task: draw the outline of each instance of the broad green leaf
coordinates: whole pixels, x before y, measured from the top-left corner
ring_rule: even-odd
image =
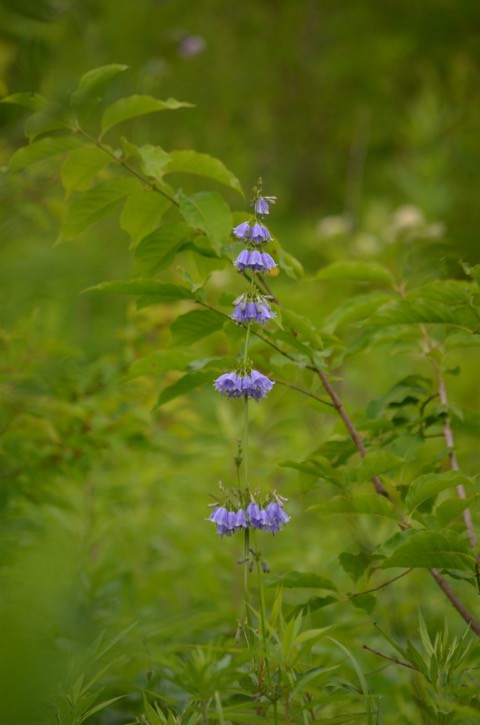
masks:
[[[226,243],[229,239],[232,227],[232,218],[230,210],[227,204],[219,194],[215,192],[199,192],[188,197],[182,194],[180,197],[180,212],[185,221],[193,228],[204,232],[216,253],[219,254],[221,250],[222,244]]]
[[[389,501],[383,497],[376,494],[364,494],[352,498],[348,498],[343,496],[337,496],[323,503],[311,506],[308,510],[315,510],[327,515],[340,514],[363,514],[381,517],[396,520],[397,516],[395,510]]]
[[[330,596],[325,597],[313,597],[309,598],[306,602],[298,605],[294,607],[288,618],[297,616],[299,614],[305,615],[316,611],[338,601],[337,597]]]
[[[69,206],[62,226],[60,238],[64,240],[74,238],[88,227],[113,211],[122,199],[141,188],[136,180],[124,177],[117,177],[104,181],[86,192],[80,192]]]
[[[366,457],[362,458],[359,464],[349,465],[345,470],[345,481],[352,483],[361,483],[374,477],[388,472],[402,466],[403,460],[397,456],[386,451],[370,451]]]
[[[355,607],[361,609],[365,611],[369,614],[371,614],[375,608],[377,601],[376,597],[370,593],[365,593],[351,598],[351,604]]]
[[[416,479],[410,484],[405,501],[410,512],[412,512],[422,503],[435,496],[442,491],[460,484],[468,487],[471,482],[469,478],[456,471],[448,471],[444,473],[434,473],[423,475]]]
[[[19,149],[13,154],[10,160],[9,165],[10,170],[15,171],[22,169],[36,163],[44,161],[45,159],[71,151],[83,145],[82,141],[78,136],[60,136],[43,138]]]
[[[453,498],[448,498],[436,507],[434,514],[441,526],[446,527],[455,519],[462,514],[465,509],[470,508],[478,503],[480,498],[480,494],[476,494],[465,499],[457,497]]]
[[[124,121],[137,117],[164,110],[173,110],[181,108],[192,107],[192,104],[178,101],[172,98],[162,101],[151,96],[145,95],[134,95],[126,98],[121,98],[106,109],[103,115],[101,125],[103,134],[116,125]]]
[[[414,290],[404,299],[398,299],[390,302],[379,309],[372,316],[368,322],[369,326],[375,326],[427,323],[455,325],[477,330],[479,326],[478,317],[472,307],[472,284],[464,282],[450,280],[448,281],[438,281]]]
[[[132,379],[141,376],[156,376],[174,370],[180,371],[185,370],[187,366],[194,358],[193,354],[183,351],[161,350],[150,354],[138,360],[131,365],[127,374],[126,379]]]
[[[211,372],[196,372],[185,375],[172,385],[163,389],[161,392],[157,402],[156,407],[160,406],[179,396],[183,395],[199,387],[208,383],[213,386],[214,378]]]
[[[312,457],[302,462],[292,461],[288,460],[281,462],[280,466],[294,469],[315,477],[324,478],[333,482],[339,481],[341,475],[339,471],[333,467],[327,458],[319,456]]]
[[[140,191],[136,191],[128,196],[125,202],[120,218],[120,225],[122,229],[128,233],[132,241],[132,245],[135,245],[148,234],[154,230],[164,212],[170,207],[171,203],[166,197],[152,190],[144,190]]]
[[[141,161],[141,168],[143,173],[160,181],[163,179],[165,169],[169,162],[170,158],[170,154],[166,152],[159,146],[148,145],[144,145],[138,148],[138,157]]]
[[[365,551],[361,551],[357,554],[353,554],[348,552],[342,552],[339,556],[339,562],[342,568],[352,579],[355,583],[362,576],[375,560],[382,558],[375,554]]]
[[[150,297],[154,298],[157,303],[169,303],[184,300],[194,300],[194,295],[191,290],[184,286],[170,283],[164,283],[156,280],[144,279],[138,279],[129,281],[117,281],[105,282],[90,288],[84,291],[93,291],[110,292],[131,295],[136,295]]]
[[[365,319],[369,319],[372,314],[392,298],[381,292],[373,292],[365,295],[359,295],[343,303],[327,317],[323,325],[324,329],[328,332],[334,332],[337,328],[347,324],[355,323]]]
[[[469,549],[468,542],[453,531],[447,530],[445,531],[423,531],[415,532],[403,543],[399,545],[388,559],[382,564],[382,568],[400,567],[429,568],[450,568],[464,570],[475,570],[475,558]]]
[[[163,224],[140,241],[135,251],[136,266],[142,272],[146,272],[153,274],[166,268],[171,262],[176,253],[187,241],[191,241],[193,234],[192,230],[188,225],[183,222],[173,222],[175,223]]]
[[[73,131],[75,127],[76,121],[75,116],[71,110],[64,105],[58,104],[48,104],[37,111],[27,118],[24,127],[24,132],[31,143],[38,136],[55,131]]]
[[[96,68],[84,74],[81,78],[77,88],[72,94],[71,99],[74,106],[81,106],[92,94],[97,93],[100,87],[117,74],[126,70],[128,66],[121,64],[111,64]]]
[[[282,247],[278,246],[277,248],[278,258],[278,263],[281,269],[292,279],[299,280],[305,276],[303,267],[299,260],[289,253],[286,252]],[[276,270],[272,270],[273,273]]]
[[[322,280],[331,280],[362,281],[380,283],[392,287],[393,279],[391,272],[385,267],[375,262],[351,261],[343,261],[334,263],[322,269],[316,274],[316,278]]]
[[[313,323],[310,319],[289,310],[282,310],[281,318],[283,327],[292,332],[299,337],[302,342],[306,342],[311,344],[315,347],[322,347],[322,340]]]
[[[68,198],[75,191],[83,191],[89,188],[95,179],[98,172],[113,162],[107,153],[95,146],[85,146],[71,151],[62,166],[61,173],[62,182]]]
[[[164,174],[177,173],[186,173],[193,174],[212,179],[235,190],[243,197],[244,195],[239,181],[235,175],[227,169],[221,161],[207,154],[201,153],[192,150],[170,151],[170,159],[165,168]]]
[[[329,579],[320,576],[314,573],[292,571],[283,575],[273,577],[269,577],[267,586],[271,587],[280,585],[286,588],[318,588],[336,591],[337,587]]]
[[[171,325],[172,341],[173,346],[190,345],[221,329],[226,321],[224,317],[210,310],[203,311],[197,310],[193,310],[177,318]]]
[[[4,103],[18,105],[33,111],[38,111],[47,105],[47,101],[44,97],[37,93],[15,93],[1,99],[0,103]]]

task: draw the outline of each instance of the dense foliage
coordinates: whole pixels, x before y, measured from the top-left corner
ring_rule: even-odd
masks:
[[[478,453],[480,274],[476,237],[479,218],[475,182],[479,165],[478,6],[470,0],[405,3],[246,0],[242,3],[139,0],[134,4],[100,0],[5,0],[0,5],[0,224],[3,238],[0,253],[0,723],[27,725],[298,722],[477,723],[479,719]]]

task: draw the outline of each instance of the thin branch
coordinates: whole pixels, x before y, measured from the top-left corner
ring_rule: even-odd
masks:
[[[440,401],[446,412],[446,416],[443,423],[443,435],[449,451],[449,461],[451,470],[455,471],[459,471],[458,461],[456,455],[453,433],[450,420],[448,399],[445,381],[440,366],[433,356],[429,356],[435,370],[437,376],[438,390]],[[477,545],[477,540],[470,509],[466,508],[463,512],[463,517],[471,548],[475,549]],[[425,326],[420,323],[420,327],[428,352],[431,353],[435,348]],[[463,483],[456,486],[458,497],[466,500],[467,496]]]
[[[429,569],[430,573],[450,601],[452,605],[467,623],[475,634],[477,634],[480,638],[480,624],[473,616],[453,591],[447,582],[439,573],[438,569]]]
[[[375,587],[368,590],[351,595],[348,599],[348,601],[360,596],[377,591],[391,584],[401,578],[405,576],[413,570],[413,567],[407,569],[398,575],[390,579]]]
[[[332,403],[326,400],[321,398],[313,393],[303,388],[287,382],[276,378],[276,383],[292,389],[302,393],[307,396],[312,398],[318,402],[319,402],[330,407],[334,407]]]
[[[364,644],[362,648],[371,652],[382,658],[390,661],[394,663],[413,670],[418,671],[417,667],[407,662],[402,661],[395,657],[392,657],[381,652],[369,646]]]

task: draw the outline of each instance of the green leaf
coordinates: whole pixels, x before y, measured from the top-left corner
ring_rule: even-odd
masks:
[[[194,358],[193,354],[183,351],[162,350],[150,354],[136,361],[130,367],[126,379],[131,379],[142,376],[156,376],[173,370],[178,371],[185,370],[187,366]]]
[[[372,314],[391,299],[386,294],[379,292],[374,292],[364,295],[359,295],[343,303],[332,313],[326,319],[323,326],[326,331],[331,332],[344,325],[358,322],[362,320],[369,319]]]
[[[395,510],[388,500],[376,494],[364,494],[351,498],[340,496],[334,497],[326,502],[309,507],[309,510],[315,510],[327,515],[340,514],[363,514],[397,520],[397,515]]]
[[[1,99],[0,103],[15,104],[33,111],[38,111],[47,105],[47,101],[44,97],[37,93],[15,93]]]
[[[141,161],[141,168],[143,173],[160,181],[163,179],[165,169],[170,159],[170,154],[166,152],[159,146],[145,145],[137,148],[138,157]]]
[[[302,265],[299,260],[289,253],[286,252],[282,247],[278,246],[278,263],[281,269],[292,279],[299,280],[304,277],[304,270]]]
[[[90,97],[97,92],[100,87],[117,74],[126,70],[128,66],[121,64],[111,64],[96,68],[84,74],[80,80],[77,88],[71,95],[72,104],[77,107],[82,106],[86,101]]]
[[[452,530],[444,531],[424,531],[414,532],[406,541],[396,548],[390,557],[382,564],[382,568],[400,567],[429,568],[450,568],[464,570],[475,570],[475,559],[469,549],[468,542]]]
[[[379,558],[377,555],[364,551],[360,551],[359,553],[355,554],[347,552],[342,552],[339,556],[339,562],[342,568],[352,579],[356,583],[374,561]]]
[[[373,594],[369,593],[365,593],[351,598],[351,604],[355,607],[361,609],[365,611],[369,614],[371,614],[375,608],[377,600]]]
[[[54,131],[73,131],[76,123],[75,117],[71,110],[64,105],[58,104],[48,104],[31,115],[25,122],[24,131],[30,142],[39,136]]]
[[[273,577],[269,577],[267,586],[271,587],[280,585],[286,588],[313,588],[326,589],[336,591],[337,587],[329,579],[320,576],[314,573],[292,571],[283,575]]]
[[[120,227],[129,234],[133,245],[135,245],[155,228],[164,212],[171,206],[171,202],[164,196],[152,190],[135,191],[127,197],[120,218]]]
[[[351,465],[345,468],[345,481],[351,483],[361,483],[369,480],[374,477],[394,470],[403,464],[403,460],[399,457],[386,451],[381,450],[370,452],[361,460],[359,464]]]
[[[282,327],[286,328],[294,333],[299,337],[301,341],[309,343],[316,347],[322,348],[322,340],[313,323],[309,318],[300,315],[290,310],[282,310]]]
[[[325,597],[312,597],[308,599],[305,603],[300,604],[293,608],[289,616],[289,618],[297,616],[299,614],[305,615],[316,611],[338,601],[336,597],[330,596]]]
[[[173,346],[190,345],[221,329],[225,323],[225,319],[221,315],[209,310],[205,311],[193,310],[177,318],[171,325],[172,339]]]
[[[316,274],[316,278],[320,280],[333,280],[360,281],[373,282],[392,286],[393,282],[393,277],[390,271],[385,267],[375,262],[351,261],[343,261],[334,263],[322,269]]]
[[[472,306],[472,288],[471,283],[449,280],[447,281],[438,281],[414,290],[404,299],[399,299],[392,301],[378,309],[368,322],[369,326],[375,327],[392,325],[424,323],[457,325],[475,330],[479,328],[479,320]]]
[[[155,407],[159,407],[175,398],[185,394],[207,383],[213,384],[214,379],[211,372],[194,372],[186,375],[181,378],[174,384],[162,390]]]
[[[79,137],[73,136],[60,136],[43,138],[19,149],[10,157],[9,166],[10,170],[17,171],[33,164],[41,162],[48,158],[68,152],[83,145],[82,141]]]
[[[135,251],[135,257],[138,269],[142,272],[146,272],[153,274],[166,268],[171,262],[176,253],[187,241],[191,241],[192,235],[192,229],[182,222],[173,222],[175,223],[163,224],[140,241]]]
[[[61,173],[62,182],[68,198],[75,191],[83,191],[89,188],[95,179],[97,173],[111,163],[112,159],[103,151],[95,146],[84,146],[81,148],[71,151],[63,163]]]
[[[449,498],[444,501],[436,507],[434,514],[441,526],[446,527],[455,519],[462,514],[465,509],[470,508],[478,503],[480,498],[480,494],[476,494],[464,499],[459,497]]]
[[[212,179],[236,191],[243,197],[244,195],[239,181],[235,175],[227,169],[221,161],[207,154],[201,153],[192,150],[170,151],[170,159],[164,170],[164,174],[177,173],[186,173],[193,174]]]
[[[204,232],[216,253],[219,254],[221,250],[222,244],[226,243],[229,239],[232,227],[232,216],[229,207],[220,195],[216,192],[200,192],[188,197],[182,194],[180,197],[180,212],[185,221],[193,228]]]
[[[194,295],[190,289],[184,286],[170,283],[164,283],[156,280],[144,279],[138,279],[129,281],[116,281],[104,282],[100,284],[89,288],[85,291],[94,291],[109,292],[132,295],[136,295],[153,298],[157,303],[169,303],[184,300],[194,300]]]
[[[122,122],[137,117],[164,110],[173,110],[188,107],[192,107],[192,104],[178,101],[172,98],[162,101],[151,96],[145,95],[132,95],[132,96],[120,99],[107,108],[104,113],[102,119],[102,134],[105,134],[109,129]]]
[[[113,211],[123,198],[139,189],[139,183],[133,179],[121,177],[116,177],[101,183],[89,190],[79,194],[69,206],[62,227],[60,238],[64,240],[74,238],[88,227]]]
[[[449,471],[444,473],[434,473],[423,475],[413,481],[410,485],[405,501],[410,512],[412,512],[421,504],[444,490],[460,484],[468,486],[471,482],[471,480],[457,471]]]

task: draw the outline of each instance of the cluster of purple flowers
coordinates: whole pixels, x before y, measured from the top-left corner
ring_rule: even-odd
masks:
[[[241,271],[249,269],[255,272],[265,273],[277,266],[270,254],[261,252],[254,248],[256,245],[267,243],[271,240],[271,235],[267,227],[256,219],[253,222],[247,221],[241,223],[233,229],[233,233],[236,238],[244,241],[249,248],[242,250],[233,264]],[[259,197],[255,203],[255,210],[256,214],[264,215],[269,213],[269,203],[275,203],[275,197]]]
[[[216,390],[228,397],[237,398],[245,396],[253,399],[257,401],[261,398],[267,397],[265,396],[273,387],[275,383],[267,377],[256,370],[251,370],[250,374],[240,374],[237,372],[226,373],[217,378],[214,383]]]
[[[236,531],[248,528],[270,532],[274,534],[278,533],[281,529],[290,519],[279,502],[275,501],[268,504],[265,509],[259,507],[258,504],[252,502],[247,506],[246,511],[241,508],[236,511],[230,511],[222,506],[217,506],[212,513],[208,520],[217,525],[217,533],[222,536],[226,535],[230,536]]]
[[[246,293],[237,298],[234,302],[235,308],[231,316],[232,319],[238,323],[250,323],[255,322],[261,324],[265,324],[275,316],[265,298],[255,293]]]

